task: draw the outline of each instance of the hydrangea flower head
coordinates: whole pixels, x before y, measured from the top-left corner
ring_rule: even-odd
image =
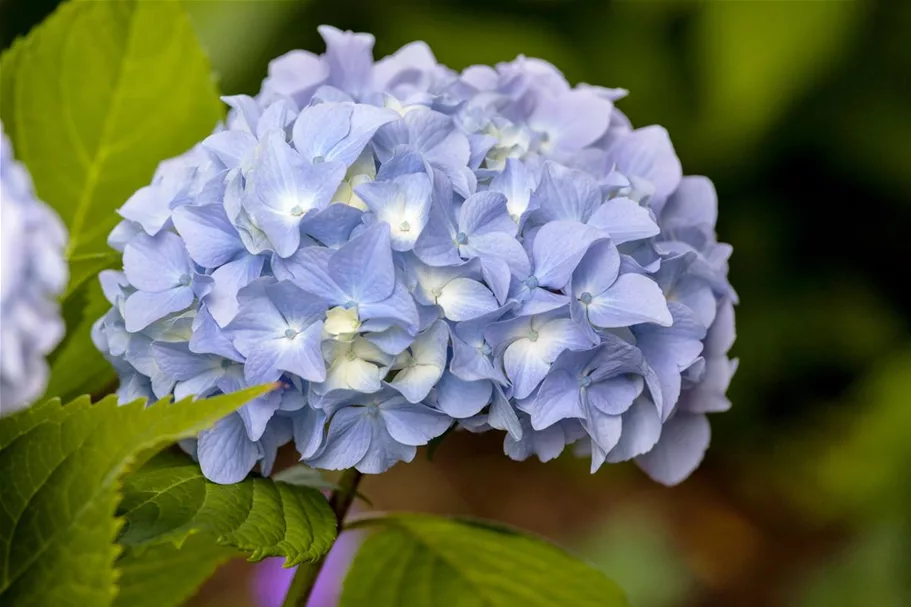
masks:
[[[11,145],[0,126],[0,243],[2,266],[0,274],[0,414],[7,414],[26,406],[43,393],[46,384],[48,371],[45,357],[57,344],[65,332],[57,301],[67,282],[68,274],[63,255],[67,237],[62,223],[52,210],[35,197],[30,178],[24,166],[15,161]]]
[[[626,91],[583,85],[574,87],[548,62],[528,58],[456,72],[438,64],[426,44],[412,43],[374,63],[372,36],[321,27],[328,48],[322,56],[298,50],[273,61],[259,95],[225,97],[230,109],[226,123],[185,155],[162,163],[152,182],[127,200],[109,243],[123,252],[124,270],[101,275],[112,310],[95,324],[95,341],[121,373],[120,398],[208,395],[278,380],[282,389],[260,398],[200,435],[195,449],[206,476],[218,482],[238,482],[257,464],[268,475],[278,447],[293,440],[302,460],[314,467],[380,473],[453,427],[505,432],[504,452],[514,459],[556,457],[569,445],[591,458],[593,472],[604,463],[635,459],[654,479],[670,484],[682,481],[698,464],[710,438],[705,414],[730,407],[724,395],[735,366],[726,356],[733,340],[733,291],[727,281],[728,246],[715,241],[716,198],[710,180],[684,176],[666,131],[658,126],[635,129],[614,105]]]

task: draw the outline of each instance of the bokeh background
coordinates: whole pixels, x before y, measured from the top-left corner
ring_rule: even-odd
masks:
[[[502,455],[499,437],[451,434],[429,462],[425,456],[364,482],[363,490],[378,509],[405,509],[489,517],[540,533],[586,558],[625,586],[635,607],[741,606],[836,607],[911,605],[911,207],[911,2],[661,2],[436,0],[432,2],[317,0],[289,2],[187,1],[225,93],[255,93],[271,58],[296,47],[321,52],[318,23],[375,33],[377,58],[416,38],[429,42],[439,60],[455,68],[512,59],[519,53],[551,60],[572,81],[624,87],[632,92],[620,105],[637,126],[658,123],[668,127],[686,172],[711,176],[720,194],[719,237],[735,246],[730,278],[741,296],[735,354],[742,360],[730,392],[733,410],[713,418],[713,443],[704,465],[679,488],[658,487],[631,465],[611,466],[590,477],[587,463],[566,456],[551,464],[511,462]],[[194,598],[194,606],[275,606],[284,574],[274,562],[258,566],[232,562]],[[56,6],[56,0],[0,0],[0,39],[4,48]],[[332,605],[337,584],[324,579],[317,607]],[[343,554],[334,557],[336,574],[345,565]]]

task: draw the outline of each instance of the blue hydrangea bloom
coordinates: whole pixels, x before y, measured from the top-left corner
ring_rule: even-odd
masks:
[[[0,243],[2,266],[0,274],[0,414],[7,414],[25,407],[44,392],[48,371],[45,357],[57,344],[65,332],[57,300],[67,283],[68,275],[64,254],[67,237],[64,226],[52,210],[35,197],[30,178],[24,166],[14,160],[12,148],[0,125]]]
[[[726,355],[733,341],[735,295],[726,278],[730,248],[715,238],[717,202],[710,180],[684,176],[666,130],[656,126],[635,129],[615,105],[627,91],[584,85],[571,87],[552,64],[528,58],[456,72],[438,64],[428,46],[416,42],[375,63],[372,36],[321,27],[328,50],[321,56],[298,50],[273,61],[259,95],[225,97],[231,109],[225,123],[187,154],[162,163],[151,184],[126,201],[109,244],[123,253],[125,270],[100,277],[112,310],[95,324],[95,340],[121,374],[120,397],[210,395],[277,380],[282,388],[256,400],[200,435],[194,447],[205,474],[216,482],[238,482],[257,464],[268,475],[278,447],[293,440],[303,462],[319,468],[382,472],[454,426],[471,431],[502,430],[508,457],[553,459],[569,445],[591,459],[593,472],[605,462],[635,461],[658,482],[678,483],[699,464],[710,438],[705,414],[730,407],[724,395],[736,365]]]

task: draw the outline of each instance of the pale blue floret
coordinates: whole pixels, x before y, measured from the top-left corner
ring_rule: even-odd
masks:
[[[425,43],[413,43],[374,63],[373,37],[324,26],[325,54],[294,51],[272,61],[259,95],[224,97],[231,109],[223,125],[188,153],[162,164],[152,182],[128,199],[108,243],[124,253],[124,273],[103,272],[102,287],[113,308],[93,326],[93,338],[121,375],[120,397],[229,393],[258,383],[277,382],[278,387],[201,434],[194,450],[208,479],[236,483],[258,465],[267,475],[278,447],[293,440],[301,459],[313,467],[381,473],[454,425],[472,432],[502,430],[507,456],[551,460],[568,446],[591,459],[593,471],[606,462],[633,460],[655,479],[671,485],[683,479],[698,465],[710,437],[705,413],[729,408],[725,393],[737,364],[726,355],[733,342],[735,293],[726,279],[730,247],[716,240],[717,199],[710,180],[684,176],[666,130],[657,126],[635,129],[615,105],[627,91],[582,85],[573,88],[552,64],[526,57],[493,66],[473,66],[459,73],[439,64]]]
[[[29,175],[24,166],[14,159],[12,147],[0,124],[0,240],[2,267],[0,274],[0,401],[0,415],[11,413],[30,404],[44,392],[48,371],[45,358],[63,337],[64,325],[57,302],[67,283],[68,275],[64,252],[67,242],[67,234],[60,220],[49,207],[36,198]]]

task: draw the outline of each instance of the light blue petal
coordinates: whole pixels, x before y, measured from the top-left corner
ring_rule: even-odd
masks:
[[[162,192],[161,186],[153,185],[145,186],[136,191],[117,212],[121,216],[140,225],[146,233],[153,236],[161,230],[171,216],[171,210],[170,206],[171,198],[166,192]]]
[[[706,417],[700,414],[689,414],[680,412],[663,424],[660,440],[651,451],[636,458],[636,462],[653,480],[669,486],[678,484],[687,478],[699,465],[709,444],[711,433],[709,423]]]
[[[482,235],[469,237],[468,244],[462,249],[471,256],[479,256],[483,260],[491,257],[503,260],[508,266],[511,273],[518,277],[527,277],[530,272],[530,263],[525,249],[515,238],[503,233],[491,233]]]
[[[173,217],[174,225],[182,238],[191,258],[198,264],[207,268],[217,268],[231,260],[244,250],[244,246],[236,229],[228,218],[223,205],[212,204],[203,206],[193,206],[185,205],[174,210]]]
[[[284,319],[289,327],[298,330],[322,317],[327,309],[326,303],[319,298],[310,296],[290,281],[280,281],[274,284],[270,284],[265,287],[266,295]]]
[[[304,406],[292,415],[294,443],[302,461],[316,456],[323,447],[325,435],[324,431],[327,419],[326,412],[309,406]]]
[[[414,253],[422,262],[431,266],[447,266],[459,264],[461,260],[456,239],[457,231],[449,216],[451,209],[446,208],[446,204],[434,199],[431,205],[428,221],[414,245]]]
[[[363,303],[358,305],[358,312],[362,323],[362,329],[372,331],[383,331],[395,325],[399,326],[412,335],[417,333],[419,322],[418,313],[411,294],[403,284],[396,282],[394,289],[388,298],[372,303]]]
[[[506,198],[502,193],[486,191],[474,194],[465,200],[461,207],[459,214],[458,231],[468,235],[469,239],[473,237],[491,233],[503,233],[510,236],[515,236],[517,229],[516,224],[510,217],[506,207]]]
[[[203,148],[212,153],[226,168],[231,169],[244,166],[251,159],[258,143],[256,137],[250,132],[232,129],[215,133],[206,138],[202,143]]]
[[[263,94],[273,96],[284,96],[294,101],[298,107],[304,107],[309,103],[313,92],[327,79],[329,72],[329,66],[319,57],[309,52],[301,50],[294,50],[270,61],[268,69],[268,75],[263,84]]]
[[[482,277],[496,298],[498,304],[502,305],[507,299],[511,282],[511,273],[508,264],[499,257],[480,257]]]
[[[237,297],[238,292],[255,280],[260,277],[265,260],[262,256],[254,256],[246,254],[239,259],[226,263],[214,271],[211,276],[214,283],[213,288],[203,299],[212,316],[222,328],[232,321],[239,309]]]
[[[599,295],[595,296],[587,307],[589,319],[593,325],[603,328],[623,327],[646,322],[654,323],[663,326],[670,326],[673,321],[665,298],[659,286],[650,278],[637,274],[622,274],[611,287]]]
[[[234,95],[232,96],[222,96],[221,100],[226,104],[232,108],[228,115],[226,122],[229,129],[239,132],[254,133],[261,114],[261,110],[259,104],[251,97],[247,95]]]
[[[628,460],[648,452],[655,446],[661,434],[662,423],[656,405],[646,397],[639,397],[622,416],[622,433],[619,442],[607,455],[606,460],[611,463],[617,463]]]
[[[379,221],[387,223],[390,227],[392,249],[399,251],[407,251],[412,249],[429,219],[432,187],[429,179],[425,173],[414,173],[400,176],[389,182],[376,181],[368,182],[356,187],[354,191],[374,213]]]
[[[372,426],[375,422],[363,407],[345,407],[336,412],[333,416],[329,424],[328,432],[323,449],[315,456],[305,460],[310,467],[334,470],[341,470],[354,467],[364,458],[371,446],[373,435]]]
[[[584,292],[593,298],[607,290],[616,281],[620,271],[621,263],[621,257],[614,243],[608,239],[593,244],[587,252],[573,273],[572,282],[572,289],[574,297],[578,300]]]
[[[601,202],[601,195],[597,184],[592,177],[581,171],[568,168],[554,162],[548,161],[544,163],[544,169],[540,182],[534,192],[536,209],[533,215],[536,221],[543,223],[561,220],[566,221],[587,222]]]
[[[369,34],[343,31],[331,26],[323,25],[318,27],[319,33],[326,43],[327,48],[324,58],[330,69],[328,83],[340,89],[350,92],[356,96],[366,92],[372,87],[373,59],[372,52],[375,38]]]
[[[515,391],[515,398],[523,399],[529,396],[545,377],[550,368],[550,363],[542,359],[533,343],[526,339],[521,339],[510,345],[504,353],[503,364],[506,375],[512,383]]]
[[[371,446],[364,458],[355,467],[360,471],[367,474],[378,474],[384,472],[400,461],[408,462],[412,461],[416,453],[416,447],[400,443],[391,437],[385,426],[377,421],[372,424]]]
[[[278,449],[289,442],[292,437],[292,429],[290,420],[286,418],[275,416],[267,426],[258,443],[259,448],[263,455],[260,466],[262,474],[267,477],[270,475],[276,459]]]
[[[489,191],[503,193],[507,199],[507,211],[517,222],[530,206],[531,191],[535,189],[534,177],[520,160],[513,158],[507,158],[504,170],[493,178],[489,186]]]
[[[307,292],[326,301],[331,305],[344,305],[350,298],[335,281],[330,273],[329,264],[333,251],[327,248],[319,247],[307,247],[298,251],[293,255],[284,259],[277,257],[272,260],[272,266],[275,276],[280,280],[290,280],[297,286]]]
[[[601,229],[609,234],[614,243],[619,244],[631,241],[645,239],[656,235],[661,231],[648,210],[629,198],[614,198],[605,202],[591,217],[588,221],[589,225]]]
[[[343,245],[350,237],[353,230],[362,223],[363,211],[345,204],[330,204],[327,208],[309,214],[301,221],[301,228],[304,233],[309,235],[328,247],[338,247]]]
[[[305,330],[298,334],[283,348],[281,357],[277,364],[281,370],[294,374],[308,381],[321,382],[325,380],[326,374],[326,368],[322,357],[321,348],[323,321],[312,322]]]
[[[452,422],[450,418],[442,413],[422,404],[411,404],[399,399],[393,399],[380,405],[380,415],[385,423],[386,429],[393,440],[404,445],[413,446],[420,446],[441,435],[448,429]]]
[[[153,237],[139,233],[124,249],[124,271],[130,283],[138,290],[152,292],[162,292],[182,284],[182,279],[188,280],[193,272],[187,252],[182,240],[176,233],[164,231]]]
[[[200,433],[197,449],[197,454],[203,474],[211,481],[220,484],[230,484],[242,481],[252,469],[262,454],[257,444],[248,438],[244,425],[239,415],[231,414],[217,422],[213,428]]]
[[[385,352],[391,355],[397,355],[405,351],[411,344],[414,339],[414,333],[400,326],[393,326],[382,331],[368,333],[364,335],[365,338]]]
[[[601,231],[576,221],[557,220],[546,224],[538,231],[533,244],[534,274],[540,286],[560,289],[566,285],[572,274],[591,244],[604,237]]]
[[[675,190],[681,181],[682,169],[667,132],[663,127],[654,125],[635,130],[617,139],[608,150],[608,165],[615,164],[618,170],[626,176],[644,178],[655,186],[655,198],[663,201]]]
[[[278,408],[280,401],[280,395],[276,393],[271,394],[255,399],[241,407],[238,412],[244,423],[249,440],[256,441],[261,439],[269,422]]]
[[[395,288],[395,271],[393,263],[389,227],[382,223],[378,223],[361,232],[333,254],[328,263],[328,271],[343,292],[357,303],[376,303],[388,298]]]
[[[543,94],[539,96],[534,110],[528,120],[529,126],[537,132],[548,134],[545,150],[551,152],[576,152],[594,143],[607,131],[614,105],[608,100],[587,89],[576,89],[554,94]]]
[[[282,134],[272,133],[261,145],[262,150],[254,168],[248,195],[243,200],[243,207],[249,214],[255,224],[266,234],[280,256],[288,257],[298,249],[300,242],[299,226],[303,215],[312,210],[320,210],[327,206],[345,175],[346,168],[344,164],[336,162],[313,164],[304,159],[285,142]]]
[[[581,389],[578,376],[562,369],[554,369],[547,375],[526,411],[530,415],[532,428],[536,430],[542,430],[564,419],[584,417],[581,402]]]
[[[151,353],[158,367],[172,378],[178,381],[185,381],[207,372],[215,370],[221,370],[221,364],[217,357],[205,355],[195,354],[189,350],[187,343],[181,342],[170,343],[164,342],[154,342],[150,344]]]
[[[585,399],[591,406],[608,415],[620,415],[626,412],[634,401],[642,392],[644,385],[643,379],[639,376],[629,374],[625,374],[591,384],[585,391]]]
[[[178,287],[166,291],[153,293],[138,291],[130,295],[125,302],[124,315],[126,330],[132,333],[143,330],[151,324],[173,313],[187,309],[196,300],[191,287]]]
[[[467,418],[477,414],[491,401],[493,385],[489,380],[484,379],[473,381],[464,381],[452,373],[445,373],[440,380],[436,387],[437,404],[444,413],[456,419]]]
[[[521,440],[524,432],[516,412],[512,404],[508,401],[500,388],[494,385],[494,396],[490,408],[488,416],[488,422],[491,427],[507,432],[508,437],[517,440]]]
[[[189,343],[189,348],[192,352],[200,354],[215,354],[233,361],[243,362],[243,357],[234,347],[231,341],[209,312],[207,307],[202,305],[193,320],[191,337]]]
[[[458,322],[469,320],[499,309],[497,300],[488,288],[478,281],[463,277],[454,279],[446,284],[437,298],[437,304],[441,306],[447,319]]]

